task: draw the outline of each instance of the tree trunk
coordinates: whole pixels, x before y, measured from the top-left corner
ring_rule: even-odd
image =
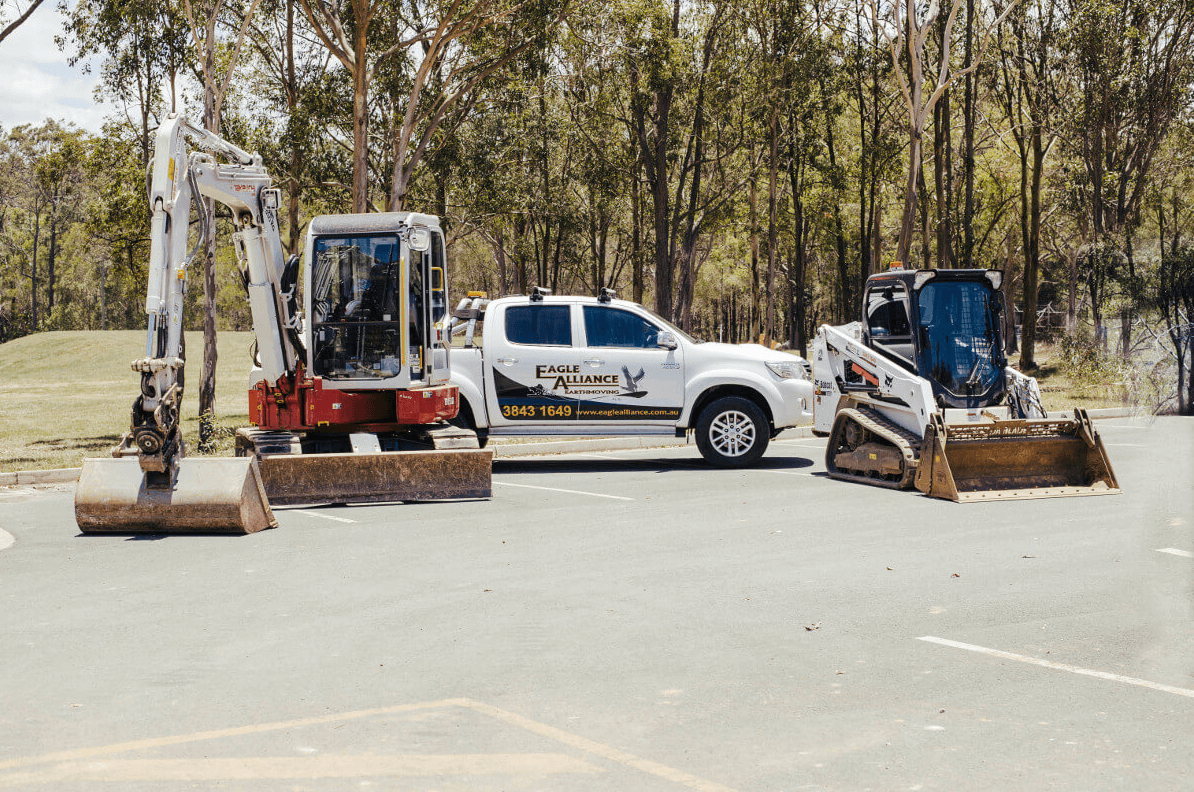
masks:
[[[631,265],[632,269],[632,296],[634,303],[643,303],[644,281],[642,218],[641,170],[641,162],[636,157],[633,179],[631,187],[632,221],[633,228],[632,233]]]
[[[216,369],[218,358],[216,332],[217,286],[215,267],[215,239],[216,235],[214,202],[210,199],[203,199],[201,210],[207,215],[206,232],[203,239],[204,251],[203,280],[204,289],[203,360],[198,397],[199,423],[198,450],[203,454],[214,450],[216,407]],[[219,119],[215,113],[214,74],[215,43],[212,25],[208,34],[204,65],[205,84],[204,101],[204,127],[215,134],[219,134]]]
[[[356,56],[356,62],[352,70],[353,88],[353,167],[352,212],[363,213],[368,209],[368,79],[369,70],[365,60],[367,25],[357,24],[353,44]],[[401,195],[396,196],[394,211],[401,211],[405,196],[404,188]]]
[[[905,266],[909,266],[912,240],[915,229],[919,181],[923,180],[922,167],[921,132],[913,127],[910,134],[909,155],[909,168],[906,182],[904,207],[901,219],[899,240],[897,250],[896,260]]]
[[[31,318],[30,331],[35,333],[38,329],[38,305],[37,298],[38,276],[38,257],[40,241],[40,208],[34,211],[34,226],[31,265]]]
[[[1031,135],[1032,160],[1031,181],[1027,220],[1024,268],[1024,312],[1022,324],[1020,367],[1022,371],[1031,371],[1038,368],[1034,358],[1037,322],[1040,252],[1041,193],[1045,155],[1042,138],[1042,130],[1039,124],[1034,124]]]
[[[775,306],[774,283],[778,250],[777,193],[779,148],[778,144],[779,132],[778,115],[773,106],[770,117],[769,136],[769,183],[768,210],[769,214],[768,239],[768,256],[766,290],[766,312],[765,342],[769,347],[773,341],[775,325]]]
[[[760,338],[759,260],[759,232],[757,202],[757,182],[756,171],[752,169],[749,188],[749,215],[751,260],[750,264],[751,280],[751,299],[749,324],[750,340],[755,343]]]

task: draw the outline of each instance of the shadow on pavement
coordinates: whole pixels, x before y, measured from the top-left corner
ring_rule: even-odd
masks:
[[[594,473],[652,469],[659,472],[682,470],[703,470],[712,471],[721,470],[706,462],[703,458],[697,456],[691,459],[659,458],[594,459],[530,457],[495,459],[493,463],[493,473],[498,474],[573,473]],[[740,470],[797,470],[811,467],[815,464],[811,459],[795,456],[765,456],[757,464]]]

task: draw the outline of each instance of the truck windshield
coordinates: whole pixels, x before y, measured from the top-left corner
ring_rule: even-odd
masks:
[[[399,239],[393,235],[321,237],[316,239],[312,259],[312,301],[315,374],[330,377],[373,378],[394,376],[401,372],[401,268]]]
[[[954,395],[963,396],[983,393],[1001,377],[998,320],[992,291],[985,283],[941,280],[928,283],[921,289],[919,298],[922,351],[925,367],[931,377]]]

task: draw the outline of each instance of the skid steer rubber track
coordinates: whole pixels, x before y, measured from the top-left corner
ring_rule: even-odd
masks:
[[[229,533],[248,534],[278,525],[269,504],[258,463],[252,458],[185,458],[179,461],[175,473],[159,487],[150,482],[136,457],[84,459],[75,493],[75,512],[77,525],[84,534],[116,533],[123,534]]]
[[[830,478],[896,489],[906,489],[912,487],[917,468],[921,438],[870,408],[860,406],[855,408],[844,408],[839,411],[830,434],[826,452],[826,467]]]
[[[916,487],[930,496],[961,502],[1117,494],[1120,490],[1103,443],[1084,410],[1076,409],[1072,417],[1037,419],[989,420],[975,423],[947,424],[940,415],[934,415],[926,430],[924,453],[916,474]]]

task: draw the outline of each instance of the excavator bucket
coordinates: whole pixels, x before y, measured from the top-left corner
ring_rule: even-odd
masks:
[[[948,425],[938,414],[928,426],[914,486],[931,496],[962,502],[1111,494],[1118,494],[1120,490],[1104,446],[1085,411],[1078,408],[1072,418],[994,420]]]
[[[264,489],[273,505],[331,503],[356,503],[442,500],[492,497],[492,450],[453,449],[364,453],[280,454],[261,456],[261,471]]]
[[[252,458],[186,458],[179,461],[176,476],[163,487],[151,486],[136,457],[84,459],[75,495],[76,522],[85,534],[108,533],[132,534],[145,533],[253,533],[277,525],[268,500],[257,461]]]

